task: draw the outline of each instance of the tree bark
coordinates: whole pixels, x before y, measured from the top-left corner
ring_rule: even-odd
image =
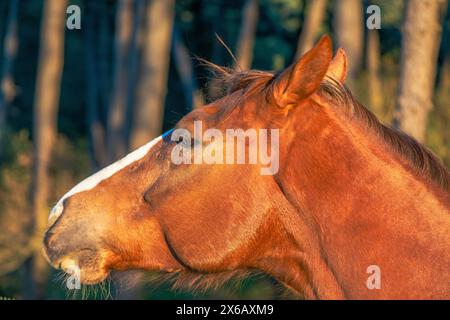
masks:
[[[235,69],[247,70],[251,68],[253,57],[253,50],[256,33],[257,26],[259,14],[259,0],[246,0],[243,10],[242,20],[242,24],[239,35],[237,43],[237,52],[235,65]]]
[[[15,87],[13,79],[13,64],[17,54],[18,42],[17,30],[18,12],[18,0],[11,0],[7,20],[6,30],[4,40],[2,65],[0,77],[0,164],[3,153],[3,141],[5,132],[5,128],[7,112],[7,107],[15,97]]]
[[[108,162],[112,162],[124,156],[127,151],[126,133],[127,125],[127,107],[129,100],[130,89],[129,86],[129,56],[132,44],[133,22],[133,13],[134,9],[132,0],[120,0],[117,7],[116,20],[115,52],[113,76],[113,88],[108,115],[107,130],[107,142]]]
[[[353,79],[357,76],[361,68],[363,55],[363,49],[364,37],[363,32],[365,27],[362,0],[336,0],[334,4],[334,30],[336,37],[338,47],[344,48],[348,56],[349,63],[348,78]]]
[[[110,19],[108,3],[105,1],[95,2],[101,12],[100,17],[97,17],[99,25],[98,37],[98,54],[97,58],[99,70],[98,71],[98,80],[100,103],[100,115],[102,122],[107,124],[107,120],[110,101],[112,81],[111,82],[112,75],[111,46],[111,30],[109,23]],[[105,157],[107,158],[106,142],[105,144]],[[106,127],[105,130],[105,141],[107,140],[106,135]]]
[[[218,1],[213,8],[214,10],[212,25],[212,29],[215,34],[222,38],[227,38],[227,30],[225,26],[224,19],[223,17],[226,16],[226,12],[227,8],[226,4],[222,1]],[[213,45],[211,57],[211,61],[216,64],[221,65],[225,65],[224,52],[224,47],[216,38],[214,42],[213,40]],[[208,2],[205,0],[204,3]]]
[[[140,75],[137,90],[137,101],[135,107],[133,120],[131,128],[130,143],[131,148],[134,149],[144,144],[153,138],[161,134],[164,114],[164,107],[169,66],[171,37],[174,14],[174,0],[154,0],[149,3],[145,15],[146,30],[144,40],[140,71]]]
[[[95,20],[102,13],[97,2],[87,1],[85,9],[85,28],[83,28],[85,44],[86,78],[87,118],[86,119],[89,135],[91,160],[94,171],[100,168],[107,164],[104,131],[104,127],[101,121],[100,112],[100,96],[98,71],[99,67],[96,59],[97,55],[97,40],[95,36],[98,30]]]
[[[131,130],[134,106],[136,102],[136,91],[135,89],[138,83],[140,55],[143,47],[143,38],[145,34],[145,27],[143,20],[147,2],[143,1],[136,1],[134,5],[134,15],[132,36],[129,57],[129,92],[127,106],[127,122],[126,133],[127,149],[129,149],[129,142]]]
[[[383,114],[383,95],[382,82],[380,76],[380,43],[378,30],[374,29],[372,30],[368,30],[367,34],[366,57],[367,66],[368,74],[368,86],[369,90],[370,106],[372,110],[379,116]]]
[[[429,0],[411,0],[407,2],[406,15],[402,32],[403,34],[401,60],[400,83],[398,92],[394,125],[414,137],[418,140],[423,142],[425,137],[428,115],[433,106],[433,95],[436,72],[437,55],[438,55],[441,31],[440,18],[440,11],[443,1]]]
[[[191,110],[201,106],[205,103],[200,89],[199,91],[192,63],[192,59],[187,48],[184,44],[180,36],[178,29],[174,26],[172,41],[172,53],[177,71],[182,85],[185,99],[186,106]]]
[[[326,10],[327,0],[307,0],[307,12],[305,20],[298,41],[295,59],[298,59],[305,53],[314,46],[314,43],[319,30],[324,18],[325,12]]]
[[[36,284],[36,292],[29,292],[29,298],[42,298],[44,285],[48,268],[46,262],[41,253],[41,238],[46,226],[49,209],[48,202],[50,178],[48,172],[52,150],[56,140],[56,130],[57,116],[60,94],[60,88],[64,58],[64,36],[67,1],[63,0],[47,0],[44,4],[44,10],[41,25],[40,46],[34,106],[33,136],[34,144],[34,160],[32,194],[34,243],[35,252],[32,258],[31,266],[27,269],[32,274],[31,278]]]

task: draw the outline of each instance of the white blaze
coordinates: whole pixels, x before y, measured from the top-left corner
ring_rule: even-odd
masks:
[[[61,214],[63,210],[63,201],[74,194],[89,190],[95,187],[102,181],[110,177],[114,174],[136,161],[142,158],[159,142],[173,130],[171,130],[158,137],[130,153],[123,158],[102,169],[79,183],[64,195],[53,208],[51,211],[48,219],[49,225],[57,219]]]

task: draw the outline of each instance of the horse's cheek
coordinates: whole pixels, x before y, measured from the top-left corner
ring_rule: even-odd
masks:
[[[224,268],[230,267],[230,258],[235,248],[240,247],[241,238],[237,237],[237,232],[229,232],[230,222],[226,217],[206,217],[209,215],[202,215],[197,217],[166,217],[167,228],[166,229],[166,237],[175,254],[185,263],[194,269],[204,271],[220,271]]]

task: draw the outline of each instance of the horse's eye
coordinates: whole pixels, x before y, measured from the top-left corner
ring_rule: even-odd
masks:
[[[183,136],[181,136],[177,139],[179,140],[174,142],[178,145],[179,144],[185,144],[188,142],[186,141],[185,140]]]
[[[192,148],[200,144],[200,141],[199,141],[192,137],[189,142],[189,140],[185,140],[183,136],[180,136],[178,140],[178,141],[174,142],[178,145],[178,144],[182,144],[186,147],[190,147]]]

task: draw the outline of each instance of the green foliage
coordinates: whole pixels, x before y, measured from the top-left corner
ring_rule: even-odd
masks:
[[[18,269],[28,254],[29,250],[28,244],[30,240],[30,235],[28,229],[30,222],[29,216],[30,206],[28,199],[29,189],[31,179],[31,142],[27,130],[22,130],[14,134],[7,133],[4,142],[4,152],[3,164],[0,168],[0,229],[2,232],[0,234],[0,295],[7,297],[16,297],[20,291],[20,286]]]

